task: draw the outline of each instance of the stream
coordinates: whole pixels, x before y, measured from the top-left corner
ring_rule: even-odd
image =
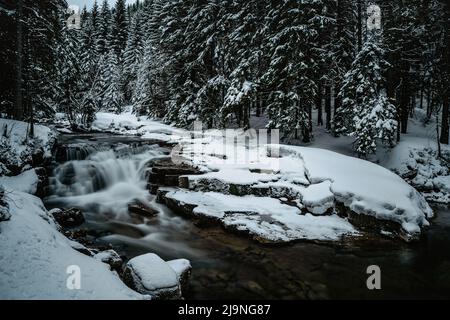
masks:
[[[156,253],[166,260],[185,258],[191,261],[193,268],[189,289],[184,294],[186,299],[373,299],[381,298],[388,299],[418,298],[427,299],[450,298],[450,208],[434,206],[436,217],[420,242],[411,244],[381,238],[362,237],[358,239],[349,239],[339,243],[319,243],[305,242],[284,246],[264,246],[244,237],[229,233],[218,227],[198,227],[190,221],[178,216],[166,207],[157,203],[147,189],[146,172],[154,159],[167,157],[169,149],[160,146],[154,141],[146,141],[136,137],[114,136],[107,134],[86,134],[82,135],[62,135],[58,143],[63,147],[56,156],[54,173],[50,180],[50,196],[44,200],[48,208],[67,208],[76,207],[82,209],[86,217],[86,222],[78,231],[84,233],[94,246],[112,246],[119,254],[127,259],[150,252]],[[128,213],[128,204],[136,199],[159,212],[155,218],[144,218]],[[365,271],[369,265],[378,265],[381,269],[381,290],[368,290],[366,284],[369,275]]]

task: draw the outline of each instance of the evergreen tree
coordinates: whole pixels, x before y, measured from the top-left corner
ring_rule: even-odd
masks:
[[[110,43],[113,47],[117,56],[120,60],[127,43],[127,12],[126,7],[125,0],[117,0],[116,3],[113,18],[112,26],[111,43]]]
[[[105,89],[102,96],[102,106],[105,110],[119,114],[123,111],[125,101],[124,96],[122,90],[123,86],[122,71],[118,59],[114,50],[110,50],[106,60],[105,68],[103,77],[107,80]]]
[[[349,72],[345,75],[342,88],[339,95],[342,100],[342,107],[336,110],[339,121],[334,124],[336,132],[349,135],[355,137],[354,149],[360,155],[365,156],[376,151],[378,138],[391,146],[394,144],[397,127],[395,108],[389,101],[382,87],[384,81],[383,72],[388,65],[384,58],[385,52],[380,46],[379,35],[371,35],[367,41],[353,63]]]
[[[127,44],[124,52],[123,65],[125,85],[125,91],[126,99],[130,100],[135,84],[140,61],[143,54],[143,41],[141,13],[140,10],[133,15],[131,19],[130,30],[129,29]]]
[[[108,2],[107,0],[104,0],[102,4],[100,14],[98,18],[98,25],[96,29],[97,31],[96,38],[97,42],[96,49],[98,55],[108,54],[111,42],[111,13]]]

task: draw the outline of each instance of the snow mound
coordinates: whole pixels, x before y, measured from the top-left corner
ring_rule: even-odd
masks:
[[[70,241],[57,231],[53,218],[45,209],[40,199],[25,193],[15,191],[7,194],[11,217],[10,221],[0,222],[0,299],[74,299],[78,300],[107,299],[117,300],[130,299],[144,299],[150,297],[141,295],[128,288],[117,276],[109,270],[109,266],[90,257],[84,255],[72,249]],[[67,271],[70,266],[77,266],[81,272],[81,290],[70,290],[67,285],[69,275]]]
[[[310,181],[314,183],[331,180],[330,191],[334,194],[335,198],[357,214],[368,215],[381,220],[387,220],[399,223],[406,233],[412,235],[420,233],[422,227],[429,225],[427,218],[433,217],[433,212],[423,197],[413,188],[397,175],[386,169],[370,162],[342,155],[329,151],[317,149],[284,146],[284,148],[298,151],[305,163]]]

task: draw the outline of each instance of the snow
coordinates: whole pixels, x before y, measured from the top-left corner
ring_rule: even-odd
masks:
[[[334,195],[331,191],[331,181],[325,181],[317,184],[313,184],[306,188],[302,192],[303,197],[302,202],[312,213],[317,214],[324,214],[330,209],[334,207]]]
[[[433,212],[425,200],[417,191],[398,176],[385,168],[364,160],[349,157],[325,150],[297,147],[284,147],[298,150],[305,162],[311,182],[331,181],[330,190],[338,201],[342,202],[349,208],[359,214],[370,215],[383,220],[389,220],[400,223],[407,233],[420,233],[420,228],[429,225],[427,218],[433,217]]]
[[[125,113],[117,114],[102,112],[96,114],[96,119],[92,125],[92,129],[95,130],[131,135],[138,135],[146,139],[152,139],[164,141],[170,141],[184,132],[184,131],[162,123],[158,121],[148,119],[147,117],[137,117],[132,111],[130,107]]]
[[[177,287],[179,285],[177,273],[170,267],[171,266],[155,254],[150,253],[148,254],[142,255],[132,259],[127,263],[127,267],[131,268],[133,272],[133,277],[137,277],[140,284],[148,291],[155,291]]]
[[[212,191],[235,194],[230,185],[244,186],[249,184],[251,188],[240,188],[238,195],[254,194],[254,188],[287,189],[284,194],[279,192],[278,197],[290,197],[298,195],[296,200],[314,214],[323,214],[334,207],[336,201],[341,203],[357,214],[369,215],[378,219],[392,221],[400,225],[406,234],[415,237],[421,232],[421,228],[429,225],[427,219],[433,216],[432,210],[421,195],[397,175],[386,169],[371,162],[320,149],[282,145],[268,145],[266,150],[257,144],[237,145],[233,146],[234,139],[227,139],[220,135],[207,133],[203,136],[198,136],[188,140],[181,140],[181,156],[208,172],[202,175],[188,177],[191,191]],[[223,211],[210,204],[208,199],[199,200],[200,206],[193,211],[222,218]],[[250,200],[252,209],[260,214],[267,214],[267,210],[261,210],[256,202],[262,203],[264,198]],[[245,203],[238,203],[241,208],[250,208]],[[206,204],[209,210],[203,210]]]
[[[190,261],[186,259],[176,259],[178,260],[167,261],[167,264],[174,270],[177,275],[179,282],[184,274],[190,270],[192,269],[192,267]]]
[[[212,218],[220,220],[225,227],[238,229],[240,231],[245,231],[255,236],[274,242],[287,242],[304,239],[311,240],[338,240],[345,235],[354,235],[358,233],[349,222],[335,215],[331,216],[315,217],[309,214],[303,215],[299,208],[281,203],[278,199],[265,197],[247,196],[242,197],[212,192],[194,192],[183,190],[174,190],[166,194],[166,198],[177,201],[182,205],[186,204],[195,206],[193,214]]]
[[[26,143],[29,124],[25,122],[7,119],[0,118],[0,133],[4,139],[5,137],[4,135],[6,131],[6,137],[15,152],[15,153],[19,154],[26,151],[27,147]],[[48,154],[49,154],[52,141],[55,137],[55,133],[47,126],[39,125],[36,124],[34,127],[34,136],[33,140],[37,141],[39,145],[41,145]]]
[[[39,179],[34,169],[26,171],[17,176],[11,177],[4,176],[0,176],[0,185],[2,185],[8,190],[13,190],[26,193],[33,194],[37,193],[37,188]]]
[[[144,299],[150,297],[140,295],[130,289],[113,273],[109,269],[108,265],[82,254],[72,249],[70,241],[57,231],[53,219],[45,209],[41,200],[31,195],[16,191],[7,194],[7,200],[12,215],[10,220],[0,223],[0,286],[0,299],[74,299],[78,300],[109,299],[115,300],[132,299]],[[81,273],[81,290],[68,290],[67,283],[69,275],[67,271],[69,266],[79,266]]]

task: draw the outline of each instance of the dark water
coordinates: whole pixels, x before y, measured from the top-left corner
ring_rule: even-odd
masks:
[[[436,217],[420,242],[412,244],[378,238],[347,239],[340,243],[321,244],[303,243],[278,247],[263,246],[243,237],[226,232],[219,227],[199,228],[189,221],[179,217],[163,206],[156,204],[152,197],[148,195],[148,204],[159,211],[157,218],[145,219],[114,211],[114,207],[107,210],[100,210],[92,206],[84,206],[88,221],[83,227],[97,245],[111,245],[122,255],[129,258],[152,251],[167,260],[181,258],[189,258],[194,268],[189,290],[184,294],[187,299],[309,299],[325,298],[346,299],[389,299],[418,298],[425,299],[450,298],[450,208],[434,206]],[[367,275],[366,270],[369,265],[378,265],[381,269],[381,290],[369,291],[366,285]],[[79,137],[65,137],[65,143],[81,143],[86,139],[95,144],[111,143],[107,135],[96,139]],[[153,147],[148,158],[160,156],[168,151]],[[140,156],[130,157],[139,173],[139,162],[150,160]],[[129,143],[131,138],[115,137],[114,144]],[[118,164],[107,162],[108,168],[115,171],[117,164],[121,169],[124,165],[120,160]],[[59,198],[59,206],[72,206],[66,202]],[[93,194],[85,194],[76,199],[83,199]],[[136,181],[126,181],[134,186]],[[116,179],[110,184],[118,185]],[[86,165],[82,160],[77,165]]]

